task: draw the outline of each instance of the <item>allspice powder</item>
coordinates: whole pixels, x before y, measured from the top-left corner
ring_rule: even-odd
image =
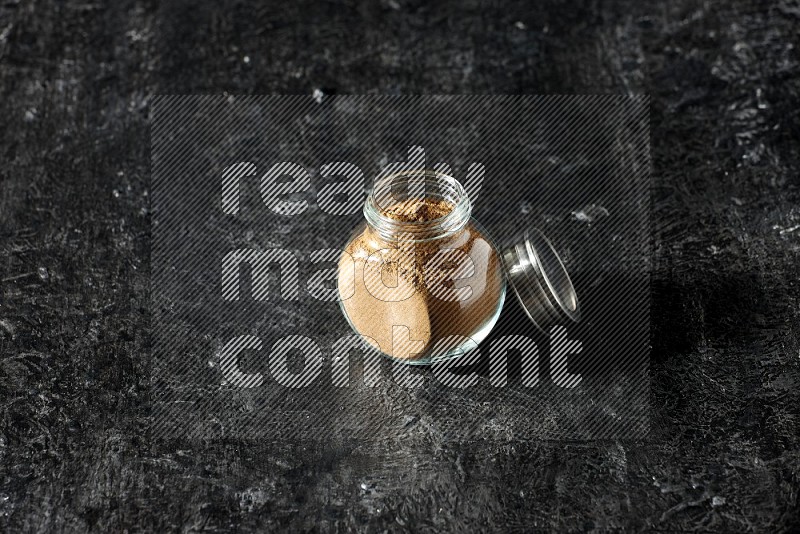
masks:
[[[412,361],[428,357],[438,341],[453,335],[471,337],[494,317],[502,300],[504,280],[500,259],[487,236],[469,221],[463,229],[451,235],[423,240],[405,239],[401,232],[396,239],[386,240],[368,225],[350,241],[340,261],[338,282],[341,295],[352,295],[341,303],[354,329],[380,351],[395,358]],[[415,223],[428,222],[446,216],[454,209],[453,204],[443,199],[413,198],[384,207],[382,215],[400,222]],[[447,261],[447,252],[431,261],[442,249],[455,249],[454,259],[469,255],[474,271],[458,273],[458,261]],[[453,291],[466,285],[472,289],[459,300],[443,298],[449,290]],[[355,278],[351,259],[354,263]]]

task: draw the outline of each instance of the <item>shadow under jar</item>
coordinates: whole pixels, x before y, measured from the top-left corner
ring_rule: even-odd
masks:
[[[352,328],[371,346],[392,359],[411,364],[427,364],[459,356],[473,349],[486,337],[497,321],[505,298],[506,285],[501,257],[485,230],[471,216],[471,203],[462,185],[453,178],[433,171],[419,170],[400,173],[378,180],[363,209],[365,220],[354,230],[339,261],[338,282],[341,308]],[[398,184],[407,186],[406,193],[400,201],[394,193]]]

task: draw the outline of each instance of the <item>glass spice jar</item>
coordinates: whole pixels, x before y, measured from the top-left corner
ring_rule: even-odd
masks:
[[[537,230],[520,236],[501,254],[483,227],[471,216],[472,206],[464,187],[452,177],[430,170],[403,171],[377,180],[363,210],[365,219],[353,232],[341,256],[338,267],[338,285],[341,308],[351,327],[371,346],[392,359],[410,364],[429,364],[465,354],[476,347],[489,333],[497,321],[504,302],[507,278],[512,282],[516,295],[528,315],[540,329],[566,318],[577,321],[579,315],[577,299],[568,276],[552,246]],[[399,185],[407,190],[399,201],[395,193]]]

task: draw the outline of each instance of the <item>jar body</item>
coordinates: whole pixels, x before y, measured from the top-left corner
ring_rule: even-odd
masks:
[[[356,333],[363,337],[368,344],[392,359],[411,364],[427,364],[459,356],[476,347],[488,334],[498,319],[505,297],[505,277],[500,255],[485,230],[472,217],[458,230],[422,240],[399,232],[391,236],[383,235],[365,222],[355,229],[339,260],[338,283],[341,309]]]

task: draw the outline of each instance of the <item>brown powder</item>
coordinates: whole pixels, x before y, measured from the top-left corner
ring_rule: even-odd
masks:
[[[451,212],[454,208],[453,204],[447,200],[439,199],[418,199],[412,198],[392,205],[383,210],[383,214],[392,219],[404,222],[420,222],[431,221],[443,217]]]
[[[341,303],[355,330],[383,352],[398,359],[417,360],[427,358],[437,341],[452,335],[471,337],[495,317],[502,300],[503,276],[499,257],[486,236],[470,221],[463,230],[452,235],[424,241],[395,240],[386,241],[367,225],[352,239],[340,261],[339,286],[342,295],[353,295]],[[430,221],[445,216],[455,208],[451,203],[444,200],[426,198],[405,200],[385,208],[383,213],[392,219],[410,223]],[[469,256],[475,271],[465,280],[460,280],[470,273],[458,274],[454,270],[464,258],[451,253],[437,257],[438,261],[429,261],[442,249],[455,249]],[[442,300],[442,295],[466,284],[473,288],[470,296],[462,300]],[[406,327],[397,339],[393,339],[393,327]],[[355,263],[355,280],[349,263],[351,256]],[[459,278],[455,284],[451,278]]]

